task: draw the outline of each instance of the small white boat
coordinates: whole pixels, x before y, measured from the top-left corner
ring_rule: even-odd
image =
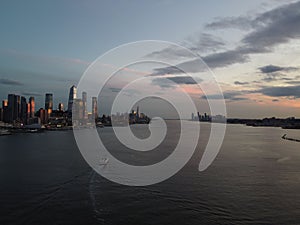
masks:
[[[99,165],[107,165],[109,161],[109,159],[107,158],[103,158],[101,159],[100,160]]]
[[[104,126],[102,122],[97,122],[96,125],[96,127],[103,128],[104,128]]]
[[[11,135],[11,131],[10,133],[8,130],[0,130],[0,136]]]

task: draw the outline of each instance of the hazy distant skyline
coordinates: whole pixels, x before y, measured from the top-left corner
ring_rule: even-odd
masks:
[[[215,74],[224,92],[229,117],[248,117],[253,118],[269,116],[287,117],[292,116],[300,117],[300,66],[298,57],[300,49],[300,1],[255,0],[251,1],[181,1],[165,0],[156,2],[124,1],[116,3],[107,1],[28,1],[24,2],[10,1],[2,1],[0,9],[0,25],[2,29],[0,40],[0,99],[6,99],[9,92],[27,96],[35,96],[38,108],[44,106],[45,93],[53,93],[55,107],[62,101],[66,107],[69,88],[78,81],[84,71],[96,58],[112,48],[128,42],[151,39],[175,42],[189,48],[201,56]],[[193,60],[172,49],[165,49],[151,54],[158,59],[163,58],[172,60],[172,57],[181,57],[185,60],[187,69],[193,70]],[[195,97],[203,98],[195,90],[194,83],[173,77]],[[154,71],[142,71],[147,73],[156,72],[162,77],[169,73],[174,77],[180,74],[162,67]],[[157,78],[156,87],[163,86]],[[117,90],[112,88],[107,91],[115,92]]]

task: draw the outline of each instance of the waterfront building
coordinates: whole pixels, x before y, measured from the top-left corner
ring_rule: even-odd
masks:
[[[34,118],[35,116],[35,101],[34,97],[30,97],[29,100],[29,106],[30,104],[29,109],[29,118]]]
[[[50,93],[46,93],[45,98],[45,109],[47,112],[50,117],[51,112],[52,114],[53,106],[53,94]]]
[[[27,114],[27,110],[28,112],[27,107],[27,103],[26,98],[22,96],[21,99],[21,104],[20,119],[21,121],[26,124],[27,122],[27,116],[28,118]]]
[[[97,99],[98,101],[97,97],[92,97],[92,114],[94,119],[97,119],[98,117],[98,106],[97,103],[98,105]]]
[[[69,113],[72,113],[72,110],[74,99],[78,98],[77,97],[77,89],[75,85],[73,85],[70,89],[69,94],[68,105],[68,109],[67,109]]]
[[[63,103],[59,103],[58,106],[58,110],[59,112],[63,112],[64,111],[64,107]]]
[[[83,110],[82,108],[83,112],[83,119],[87,119],[88,118],[87,105],[87,94],[86,92],[82,92],[82,98]]]

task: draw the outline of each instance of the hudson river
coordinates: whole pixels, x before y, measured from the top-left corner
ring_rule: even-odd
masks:
[[[109,224],[114,225],[174,224],[178,225],[221,224],[300,224],[300,143],[284,140],[280,137],[286,133],[291,137],[300,138],[300,130],[285,130],[278,128],[255,128],[238,125],[228,125],[224,142],[220,152],[213,164],[205,172],[199,172],[198,167],[209,132],[209,124],[204,124],[201,128],[201,134],[198,148],[189,162],[178,174],[163,182],[155,185],[143,187],[134,187],[118,185],[103,178],[91,169],[82,157],[76,145],[72,131],[56,131],[33,134],[18,134],[0,137],[0,224],[5,225],[13,224],[54,225],[62,225],[66,224],[75,225]],[[101,128],[99,132],[105,143],[111,146],[113,154],[130,162],[142,165],[147,155],[127,153],[114,141],[112,128]],[[177,142],[178,135],[175,130],[168,142],[161,150],[148,154],[153,159],[162,159],[168,156]],[[143,136],[143,132],[146,125],[135,125],[139,135]],[[196,121],[189,126],[199,126]]]

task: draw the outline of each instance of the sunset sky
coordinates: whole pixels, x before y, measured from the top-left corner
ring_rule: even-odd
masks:
[[[140,2],[125,0],[117,3],[112,1],[36,1],[0,1],[0,99],[6,99],[8,93],[16,93],[27,97],[36,96],[38,107],[43,107],[44,93],[54,93],[54,105],[63,102],[66,106],[69,87],[77,83],[85,70],[95,59],[109,50],[125,43],[143,40],[160,40],[174,42],[187,48],[199,55],[213,72],[222,89],[227,105],[228,117],[236,117],[257,118],[275,116],[279,117],[300,116],[300,1],[259,0],[247,1],[230,0],[226,1],[179,1],[169,0]],[[190,93],[193,98],[203,98],[202,94],[187,77],[167,67],[159,67],[151,71],[141,69],[140,74],[149,74],[159,72],[154,84],[156,89],[167,89],[159,78],[168,76]],[[185,72],[192,73],[195,63],[193,59],[172,48],[166,48],[150,53],[158,59],[171,60],[179,57],[184,63]],[[126,72],[138,74],[137,67]],[[111,86],[110,91],[115,93],[116,89]]]

